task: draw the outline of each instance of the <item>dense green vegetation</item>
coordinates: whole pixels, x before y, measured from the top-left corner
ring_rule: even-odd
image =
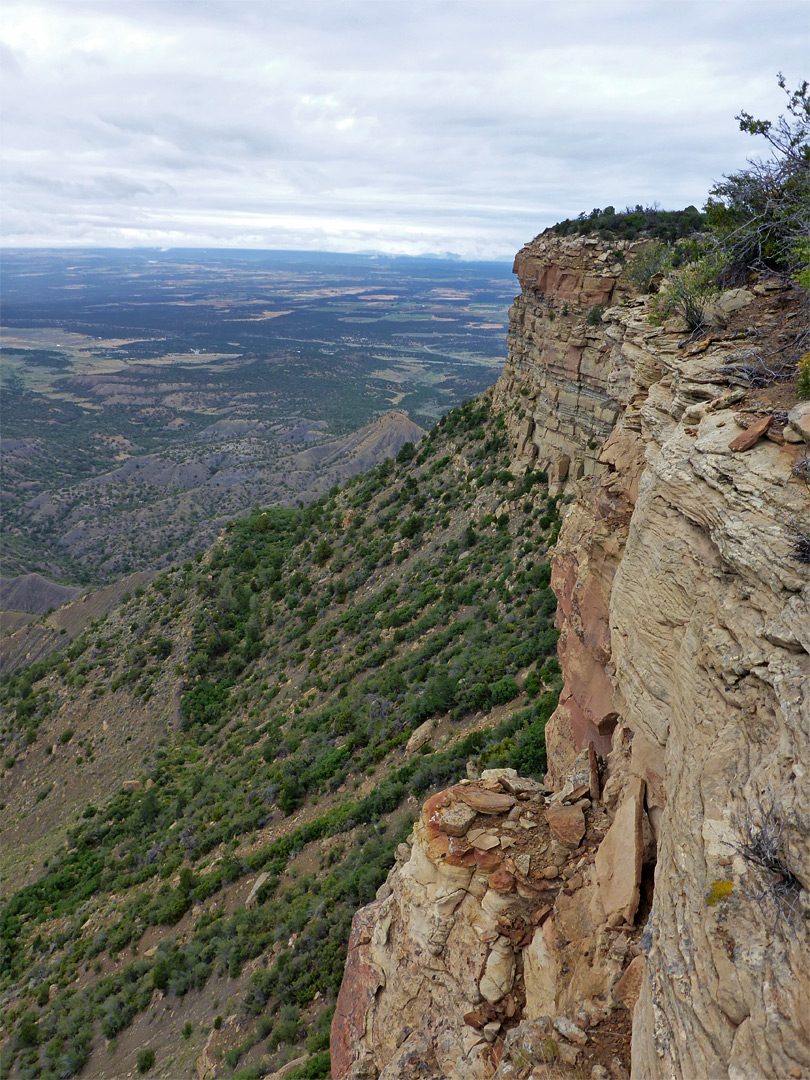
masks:
[[[179,720],[141,765],[139,786],[120,791],[104,806],[87,805],[58,854],[35,881],[9,898],[0,916],[4,1040],[0,1067],[26,1077],[74,1076],[88,1058],[96,1031],[111,1040],[151,1007],[155,990],[178,1001],[205,990],[212,978],[227,980],[247,1034],[227,1051],[225,1064],[256,1077],[304,1049],[311,1055],[305,1076],[328,1075],[328,1024],[342,972],[352,913],[375,896],[422,798],[463,775],[467,764],[508,765],[538,776],[545,770],[544,728],[560,689],[548,555],[559,525],[558,505],[542,472],[511,473],[505,423],[483,398],[450,412],[420,443],[303,509],[259,509],[231,524],[210,553],[167,571],[59,655],[7,678],[0,685],[7,765],[35,748],[45,732],[91,758],[95,743],[60,724],[60,710],[71,701],[162,702],[180,685]],[[268,875],[250,911],[228,898],[260,872]],[[149,927],[164,927],[157,951],[142,953],[137,944]],[[425,722],[432,732],[417,754],[404,749],[413,730]],[[261,956],[265,962],[248,977],[246,966]]]
[[[648,238],[670,243],[701,231],[705,226],[705,218],[693,205],[679,211],[665,211],[656,206],[646,207],[639,204],[619,212],[611,205],[604,209],[594,208],[589,213],[583,212],[575,219],[566,219],[545,230],[558,235],[598,235],[604,239],[614,238],[629,240]]]

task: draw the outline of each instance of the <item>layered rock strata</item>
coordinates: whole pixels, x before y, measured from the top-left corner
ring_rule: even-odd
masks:
[[[510,311],[507,362],[495,389],[494,405],[503,411],[516,446],[519,461],[547,471],[554,491],[595,470],[596,450],[610,432],[619,412],[615,389],[608,384],[610,349],[605,347],[601,322],[602,311],[631,293],[623,271],[637,246],[621,240],[610,243],[587,237],[560,238],[550,234],[539,236],[518,253],[513,267],[522,288]]]
[[[754,357],[775,353],[781,335],[789,342],[803,313],[761,288],[743,304],[737,328],[689,344],[680,326],[651,328],[642,300],[609,313],[610,384],[624,387],[618,421],[600,451],[595,475],[581,482],[560,536],[551,583],[559,597],[560,652],[567,684],[547,732],[551,779],[559,779],[586,741],[622,743],[630,772],[645,784],[645,805],[657,846],[654,905],[644,938],[645,961],[633,1031],[633,1077],[801,1077],[810,1073],[810,903],[810,790],[806,773],[810,742],[810,567],[798,557],[798,540],[810,526],[799,408],[790,417],[762,391],[752,395],[740,375]]]

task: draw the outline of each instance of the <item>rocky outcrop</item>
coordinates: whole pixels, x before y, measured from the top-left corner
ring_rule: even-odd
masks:
[[[354,918],[347,965],[332,1028],[332,1067],[334,1077],[378,1077],[390,1080],[417,1077],[483,1078],[524,1076],[529,1058],[567,1061],[583,1069],[598,1063],[609,1032],[613,1049],[629,1050],[628,1027],[616,1021],[619,1000],[611,992],[640,951],[631,910],[627,921],[607,919],[602,901],[607,895],[593,858],[610,823],[603,809],[585,796],[573,773],[568,791],[548,799],[538,783],[517,776],[513,770],[489,770],[476,782],[465,781],[427,800],[408,845],[401,845],[397,865],[374,901]],[[635,885],[637,898],[642,862],[638,857]],[[576,767],[589,769],[588,754]]]
[[[358,915],[334,1029],[335,1076],[525,1077],[552,1064],[556,1076],[627,1076],[615,1048],[622,1020],[632,1029],[631,1074],[637,1080],[810,1076],[810,590],[810,528],[807,406],[797,405],[789,384],[767,387],[767,371],[794,353],[807,317],[797,293],[763,282],[716,301],[716,330],[696,341],[683,324],[650,325],[647,299],[629,296],[620,259],[604,243],[543,236],[524,249],[515,261],[522,291],[511,312],[509,359],[494,396],[515,438],[517,467],[533,464],[549,472],[553,488],[570,500],[552,564],[565,689],[546,730],[549,767],[545,790],[517,792],[502,776],[456,787],[428,802],[412,839],[376,904]],[[502,802],[476,806],[474,792],[483,787]]]

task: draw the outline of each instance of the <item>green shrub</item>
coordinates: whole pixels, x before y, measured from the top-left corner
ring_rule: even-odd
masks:
[[[810,399],[810,352],[806,352],[800,360],[798,365],[797,396],[803,399]]]
[[[287,1080],[321,1080],[321,1078],[328,1078],[331,1074],[331,1060],[329,1052],[325,1051],[314,1055],[304,1064],[287,1074]]]
[[[519,695],[520,691],[515,679],[511,676],[504,676],[491,686],[491,700],[494,705],[501,705],[506,704]]]
[[[784,77],[780,74],[777,82],[787,96],[787,113],[774,122],[756,119],[744,110],[736,116],[741,131],[765,137],[772,155],[766,160],[750,161],[750,168],[727,176],[713,187],[705,208],[710,231],[725,259],[721,283],[725,286],[744,282],[748,269],[774,271],[790,275],[806,288],[810,283],[808,264],[807,207],[810,203],[810,99],[806,80],[793,93],[788,91]]]
[[[139,1050],[136,1061],[138,1073],[144,1074],[150,1071],[154,1064],[155,1060],[155,1050],[151,1048]]]
[[[647,245],[634,256],[627,272],[627,276],[640,292],[646,293],[650,291],[653,280],[657,275],[665,272],[669,264],[670,249],[664,243],[654,242]]]

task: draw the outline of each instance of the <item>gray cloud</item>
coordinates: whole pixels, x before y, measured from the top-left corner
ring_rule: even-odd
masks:
[[[194,0],[142,0],[129,6],[102,0],[10,0],[2,28],[5,240],[6,244],[124,244],[257,246],[345,250],[454,251],[468,257],[506,257],[552,221],[598,206],[657,201],[668,208],[704,202],[710,183],[760,150],[732,119],[740,109],[774,117],[784,104],[774,76],[782,69],[792,84],[804,77],[806,0],[676,0],[666,5],[594,0],[499,0],[412,0],[407,4],[375,0]]]

